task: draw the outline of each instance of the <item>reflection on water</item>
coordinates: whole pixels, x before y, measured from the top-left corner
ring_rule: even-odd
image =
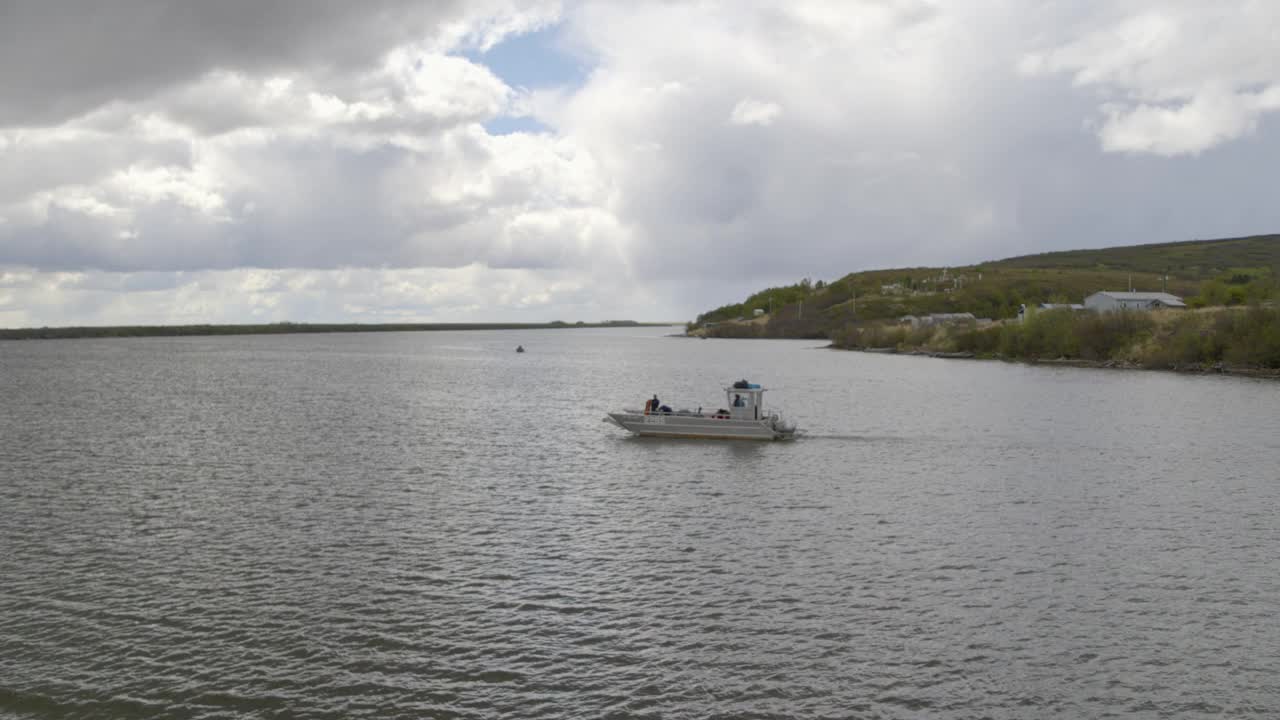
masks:
[[[0,713],[25,717],[992,717],[1275,717],[1278,712],[1280,436],[1274,431],[1280,384],[1240,379],[1064,369],[815,351],[810,342],[690,341],[661,337],[661,329],[59,341],[0,344]],[[715,405],[724,383],[743,377],[763,383],[806,435],[789,444],[633,439],[600,418],[655,393],[677,406]]]

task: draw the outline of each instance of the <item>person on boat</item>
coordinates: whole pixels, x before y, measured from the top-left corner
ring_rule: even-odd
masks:
[[[733,404],[736,407],[744,407],[745,404],[740,394],[735,394]]]

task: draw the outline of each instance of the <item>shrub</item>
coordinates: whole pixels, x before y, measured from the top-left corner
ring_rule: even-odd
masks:
[[[956,351],[967,352],[982,356],[988,356],[996,353],[999,349],[1001,341],[1002,327],[996,326],[985,328],[978,328],[975,324],[960,330],[953,338],[953,346]]]
[[[860,325],[851,324],[839,331],[832,334],[832,342],[838,347],[853,349],[880,348],[900,348],[904,346],[908,335],[908,328],[896,325],[888,325],[881,323]]]
[[[980,329],[974,325],[909,329],[905,326],[877,324],[848,327],[832,340],[840,347],[859,348],[879,347],[947,349],[989,356],[996,353],[1011,358],[1077,358],[1094,361],[1133,360],[1154,368],[1182,367],[1226,362],[1238,366],[1280,368],[1280,310],[1257,306],[1246,309],[1225,309],[1203,313],[1183,312],[1162,319],[1145,312],[1081,313],[1063,310],[1039,312],[1020,324],[1012,323]]]
[[[1280,368],[1280,310],[1253,307],[1243,312],[1225,313],[1215,320],[1215,335],[1225,338],[1223,358],[1230,363],[1244,365],[1253,365],[1270,368]]]
[[[1079,343],[1075,331],[1075,320],[1073,310],[1049,310],[1034,314],[1023,323],[1022,354],[1035,358],[1079,357]]]
[[[1074,316],[1078,356],[1084,359],[1097,361],[1118,359],[1135,345],[1151,335],[1156,324],[1148,313],[1122,311],[1109,313],[1079,313]]]

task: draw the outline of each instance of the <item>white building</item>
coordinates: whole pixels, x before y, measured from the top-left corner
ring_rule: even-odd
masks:
[[[1167,308],[1183,309],[1187,307],[1180,298],[1171,294],[1160,292],[1124,292],[1102,291],[1092,294],[1084,299],[1084,307],[1089,310],[1104,312],[1120,310],[1138,310],[1143,311]]]

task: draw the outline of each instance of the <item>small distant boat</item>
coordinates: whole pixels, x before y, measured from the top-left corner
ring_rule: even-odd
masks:
[[[762,398],[766,389],[743,380],[725,388],[727,409],[722,408],[712,412],[680,410],[676,411],[664,405],[654,406],[657,398],[647,401],[645,410],[627,410],[607,414],[604,422],[611,422],[628,431],[640,436],[679,438],[772,440],[789,440],[794,438],[797,430],[795,423],[784,420],[778,412],[767,412]]]
[[[517,354],[518,353],[523,353],[526,351],[525,350],[522,345],[518,345],[516,349]]]

